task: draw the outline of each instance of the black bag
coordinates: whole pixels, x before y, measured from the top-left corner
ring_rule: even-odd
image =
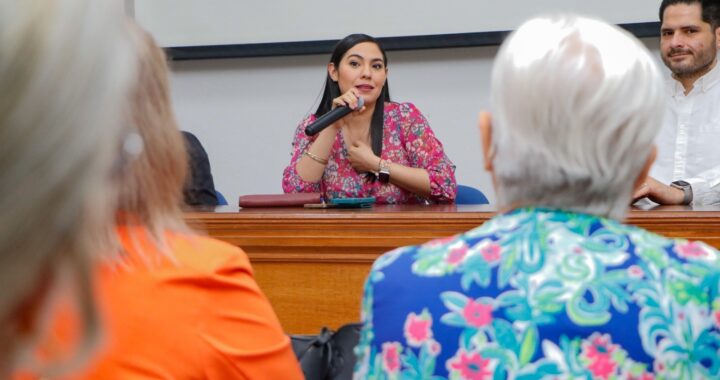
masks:
[[[323,326],[319,335],[290,335],[291,343],[294,352],[299,361],[304,374],[307,380],[341,380],[352,379],[356,359],[353,351],[359,340],[362,324],[356,323],[342,326],[336,333]]]

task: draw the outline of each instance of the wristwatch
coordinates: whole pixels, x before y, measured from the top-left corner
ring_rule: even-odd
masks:
[[[385,160],[381,159],[379,164],[378,177],[379,181],[382,183],[388,183],[390,179],[390,172],[389,163]]]
[[[682,190],[684,194],[683,203],[681,204],[688,205],[692,202],[693,198],[693,194],[691,184],[685,181],[681,180],[676,180],[678,181],[673,181],[670,185],[671,187]]]

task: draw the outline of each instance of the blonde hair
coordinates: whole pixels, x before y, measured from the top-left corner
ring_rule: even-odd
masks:
[[[109,172],[117,151],[123,113],[129,83],[134,73],[135,61],[126,21],[120,3],[107,0],[0,0],[0,86],[4,94],[0,97],[0,286],[3,292],[0,302],[0,377],[10,371],[35,331],[39,313],[61,276],[73,280],[79,309],[84,320],[86,344],[96,335],[98,322],[93,305],[90,284],[90,253],[101,248],[99,236],[105,236],[111,217],[113,195],[109,193]]]
[[[165,54],[156,44],[150,35],[135,24],[137,50],[139,61],[137,84],[132,95],[131,114],[132,127],[142,139],[143,150],[132,161],[128,169],[121,178],[120,191],[120,223],[139,223],[148,228],[151,234],[157,241],[162,242],[163,230],[187,230],[181,208],[183,202],[182,189],[188,171],[187,154],[183,138],[178,128],[170,98],[168,71]]]
[[[494,165],[497,182],[497,201],[500,206],[541,206],[566,209],[621,219],[628,208],[634,183],[650,154],[654,139],[662,122],[663,85],[655,60],[641,43],[626,31],[598,20],[570,15],[559,15],[535,18],[526,22],[503,43],[494,62],[492,77],[493,140],[496,150]]]

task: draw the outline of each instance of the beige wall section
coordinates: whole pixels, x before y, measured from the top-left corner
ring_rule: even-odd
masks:
[[[232,0],[135,0],[135,14],[139,22],[151,31],[162,46],[216,45],[339,39],[348,34],[362,32],[378,37],[408,36],[514,30],[526,19],[539,14],[570,12],[595,16],[615,24],[656,21],[660,0],[616,0],[594,1],[562,0],[456,0],[449,1],[383,0],[344,1],[324,0],[278,0],[253,2]]]
[[[125,10],[128,15],[132,17],[134,17],[135,13],[134,6],[135,1],[133,0],[124,0]]]

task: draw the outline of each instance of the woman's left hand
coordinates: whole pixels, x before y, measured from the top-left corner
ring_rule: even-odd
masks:
[[[361,141],[356,141],[348,150],[348,158],[353,168],[359,173],[372,172],[377,172],[380,158],[376,156],[369,145]]]

